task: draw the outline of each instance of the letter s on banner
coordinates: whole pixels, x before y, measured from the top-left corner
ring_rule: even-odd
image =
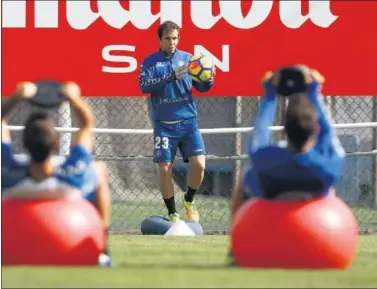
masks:
[[[173,20],[183,27],[179,48],[188,52],[205,51],[216,58],[217,69],[216,84],[206,96],[238,95],[245,96],[262,95],[260,80],[266,71],[301,62],[317,69],[326,77],[324,95],[377,95],[377,36],[377,20],[377,1],[338,1],[332,0],[284,1],[261,1],[219,0],[214,2],[189,0],[160,1],[160,10],[157,14],[150,1],[129,0],[127,7],[119,0],[76,1],[60,0],[38,1],[30,0],[2,1],[2,43],[3,95],[10,95],[19,81],[44,79],[73,80],[80,84],[85,95],[98,96],[143,96],[138,85],[138,76],[140,65],[146,56],[158,50],[157,28],[162,21]]]
[[[102,53],[102,55],[103,59],[109,62],[118,63],[126,63],[130,64],[126,67],[119,67],[103,66],[102,69],[103,72],[112,73],[128,73],[133,72],[136,70],[137,66],[137,60],[133,57],[121,55],[111,55],[112,50],[113,51],[122,51],[135,52],[135,48],[134,46],[124,45],[111,45],[103,48]]]

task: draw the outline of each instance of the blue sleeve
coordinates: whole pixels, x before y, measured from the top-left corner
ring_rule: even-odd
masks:
[[[139,77],[139,84],[140,88],[143,93],[150,93],[156,90],[160,89],[166,85],[166,84],[175,80],[175,72],[173,71],[163,76],[158,78],[154,77],[154,72],[155,66],[150,64],[149,61],[144,60],[142,65],[141,65]]]
[[[204,82],[202,82],[192,81],[194,87],[200,92],[206,92],[210,91],[210,90],[214,83],[214,81]]]
[[[335,156],[326,161],[325,165],[331,168],[331,176],[328,182],[328,186],[331,187],[335,186],[337,182],[341,179],[342,175],[343,166],[344,162],[344,157],[339,157]]]
[[[57,174],[58,178],[81,191],[85,196],[94,192],[98,186],[98,182],[95,170],[94,171],[93,163],[94,157],[87,149],[80,145],[75,145],[72,149],[71,153],[63,164],[58,170]]]
[[[248,148],[250,156],[259,149],[270,145],[270,137],[271,133],[268,126],[272,126],[275,118],[276,109],[277,105],[276,94],[276,90],[273,85],[268,83],[264,85],[265,90],[265,94],[262,100],[259,108],[258,113],[254,122],[254,129],[250,135],[249,144],[249,148]]]
[[[72,148],[71,152],[62,166],[64,169],[64,167],[68,167],[74,165],[76,166],[78,163],[82,163],[86,165],[87,166],[92,163],[92,162],[94,158],[92,154],[85,147],[81,145],[76,145]]]
[[[308,93],[308,97],[315,107],[318,114],[318,120],[320,128],[320,131],[317,137],[317,141],[314,149],[320,153],[326,155],[330,158],[343,159],[345,154],[342,146],[337,136],[336,131],[332,126],[329,113],[324,102],[323,97],[319,92],[320,84],[315,81],[309,88]]]
[[[10,167],[14,164],[15,160],[14,159],[12,150],[11,145],[11,143],[3,142],[1,142],[1,162],[2,168],[6,167]]]
[[[257,177],[255,170],[251,167],[249,167],[246,171],[243,177],[242,182],[242,191],[243,189],[245,195],[245,199],[249,199],[255,197],[263,197],[263,193],[261,192]]]

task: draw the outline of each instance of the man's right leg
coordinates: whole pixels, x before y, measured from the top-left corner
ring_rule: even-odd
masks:
[[[168,162],[163,162],[159,164],[160,187],[160,188],[165,205],[168,211],[169,218],[171,221],[175,221],[179,220],[179,216],[176,209],[175,202],[174,193],[174,189],[172,177],[172,163]]]
[[[154,154],[153,161],[159,164],[159,172],[160,190],[166,207],[168,211],[169,218],[171,221],[175,221],[179,220],[179,216],[176,209],[175,203],[174,192],[174,188],[172,174],[172,164],[174,160],[176,151],[177,150],[178,142],[174,139],[170,133],[168,125],[155,124],[154,139]]]

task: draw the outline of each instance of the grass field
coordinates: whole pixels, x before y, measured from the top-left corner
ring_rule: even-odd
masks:
[[[209,288],[238,288],[242,287],[255,288],[259,287],[270,288],[317,288],[321,287],[344,288],[377,288],[377,236],[361,236],[358,255],[351,267],[345,271],[313,271],[253,270],[228,267],[226,263],[226,256],[228,245],[228,236],[177,237],[151,236],[118,236],[112,236],[110,242],[116,268],[109,269],[97,268],[38,268],[24,267],[2,268],[2,287],[43,288],[85,288],[124,288],[128,287],[161,288]]]
[[[148,216],[153,215],[160,215],[165,216],[167,212],[163,202],[160,196],[156,196],[156,198],[149,200],[143,200],[142,198],[113,204],[112,230],[115,231],[122,232],[139,231],[141,222]],[[212,196],[210,197],[200,195],[196,197],[196,202],[200,211],[201,218],[200,222],[205,231],[224,231],[228,230],[230,217],[229,214],[229,199],[225,198]],[[373,228],[377,233],[377,208],[359,207],[353,207],[352,210],[359,223],[360,229]],[[182,202],[179,194],[176,199],[177,207],[182,217],[185,215]]]

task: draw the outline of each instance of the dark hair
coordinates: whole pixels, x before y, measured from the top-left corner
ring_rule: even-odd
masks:
[[[157,31],[159,39],[161,40],[163,35],[165,31],[177,30],[180,35],[180,33],[181,29],[179,25],[172,21],[166,21],[162,23],[161,24],[158,28],[158,31]]]
[[[59,143],[59,136],[58,132],[54,129],[54,122],[52,118],[45,112],[39,112],[30,115],[27,120],[25,124],[25,128],[23,132],[23,143],[25,148],[30,155],[32,161],[36,163],[41,163],[45,161],[58,147]]]
[[[289,97],[289,101],[286,113],[285,126],[285,132],[288,139],[288,143],[292,145],[295,149],[300,150],[304,147],[307,142],[314,134],[318,125],[318,115],[316,110],[314,106],[310,101],[307,96],[308,95],[301,93],[303,94],[296,94]]]

